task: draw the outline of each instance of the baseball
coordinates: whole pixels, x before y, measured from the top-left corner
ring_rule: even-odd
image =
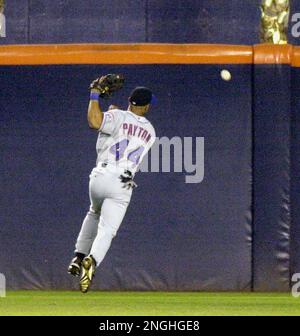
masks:
[[[232,77],[231,78],[231,73],[227,70],[222,70],[221,72],[221,76],[224,81],[230,81]]]

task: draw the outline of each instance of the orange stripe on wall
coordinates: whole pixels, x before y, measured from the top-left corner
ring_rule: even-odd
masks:
[[[300,67],[300,47],[293,47],[292,65],[292,66],[296,67]]]
[[[14,45],[0,46],[0,65],[32,65],[55,64],[253,64],[290,64],[295,67],[300,67],[300,47],[296,47],[289,45],[271,45],[263,44],[252,46],[226,45],[202,44],[61,44],[57,45]]]
[[[289,45],[281,45],[263,44],[259,44],[261,45],[257,45],[253,46],[254,64],[291,64],[291,62],[293,51],[293,46]]]
[[[0,46],[0,64],[5,65],[24,65],[47,64],[252,64],[252,46],[194,44],[79,44],[75,45],[24,45]]]

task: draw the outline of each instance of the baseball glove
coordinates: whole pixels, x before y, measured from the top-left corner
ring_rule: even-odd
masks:
[[[123,87],[124,81],[124,76],[121,74],[108,74],[106,75],[98,78],[93,81],[90,85],[90,89],[95,89],[99,90],[100,94],[100,97],[106,99],[110,98],[113,93],[119,90]]]

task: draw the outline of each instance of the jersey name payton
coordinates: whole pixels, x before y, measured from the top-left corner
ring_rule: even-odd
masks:
[[[129,123],[123,123],[122,128],[123,130],[123,134],[127,136],[135,136],[141,139],[147,143],[151,140],[151,135],[147,130],[140,126]]]

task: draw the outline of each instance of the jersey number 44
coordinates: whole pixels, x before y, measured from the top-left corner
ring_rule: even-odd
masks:
[[[141,146],[127,153],[126,152],[129,143],[129,139],[124,139],[114,145],[110,148],[110,153],[111,153],[116,156],[115,157],[116,161],[118,161],[124,157],[125,153],[126,153],[127,157],[127,161],[128,160],[132,162],[136,165],[138,165],[141,156],[145,148]]]

